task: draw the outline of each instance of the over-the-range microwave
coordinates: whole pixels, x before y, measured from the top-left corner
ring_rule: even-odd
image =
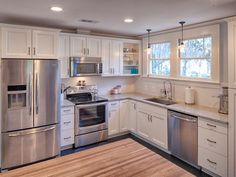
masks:
[[[71,57],[70,60],[70,77],[87,76],[98,76],[102,74],[102,60],[101,58],[93,57]]]

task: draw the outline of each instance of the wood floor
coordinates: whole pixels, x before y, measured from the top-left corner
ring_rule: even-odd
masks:
[[[192,177],[193,175],[169,161],[160,156],[142,145],[133,140],[129,138],[123,140],[111,143],[87,150],[54,159],[21,168],[0,174],[0,177],[16,177],[20,176],[29,177],[99,177],[167,177]]]

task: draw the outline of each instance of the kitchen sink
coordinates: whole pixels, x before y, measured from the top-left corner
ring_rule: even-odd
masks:
[[[160,98],[149,98],[144,100],[148,101],[161,104],[168,105],[176,104],[176,102],[172,100]]]

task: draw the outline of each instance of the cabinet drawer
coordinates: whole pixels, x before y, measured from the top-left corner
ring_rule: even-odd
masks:
[[[209,150],[222,155],[226,157],[227,157],[227,135],[220,133],[207,129],[199,127],[198,128],[198,146],[200,146],[208,149]]]
[[[61,145],[62,147],[65,146],[69,145],[74,144],[74,130],[65,130],[61,131]]]
[[[70,129],[74,129],[74,115],[72,114],[68,114],[70,115],[66,115],[62,116],[61,121],[61,129],[64,130]]]
[[[74,107],[65,107],[61,108],[61,115],[75,114],[74,113]]]
[[[199,117],[198,120],[198,126],[204,128],[215,131],[220,133],[227,134],[227,124],[224,124],[216,122],[209,120],[204,119]]]
[[[155,106],[144,103],[142,103],[138,102],[137,105],[137,109],[148,111],[149,113],[153,112],[151,113],[155,113],[162,116],[167,117],[167,109],[159,107],[160,106]]]
[[[119,108],[119,101],[115,101],[113,102],[109,102],[109,108]]]
[[[226,177],[227,175],[227,158],[223,156],[219,155],[204,148],[199,147],[198,150],[198,161],[199,165],[209,170],[210,171],[223,177]]]

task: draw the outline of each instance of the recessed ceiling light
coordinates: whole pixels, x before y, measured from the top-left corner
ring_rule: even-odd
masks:
[[[60,12],[64,10],[62,8],[57,6],[54,6],[49,9],[53,10],[51,11]]]
[[[125,20],[124,18],[124,22],[128,23],[132,23],[134,20],[130,18],[126,18]]]

